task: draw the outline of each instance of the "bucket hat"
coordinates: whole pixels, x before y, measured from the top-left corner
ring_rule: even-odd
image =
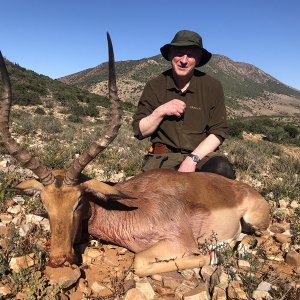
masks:
[[[210,59],[212,55],[211,53],[204,48],[203,47],[202,40],[201,36],[197,33],[192,31],[186,30],[182,30],[178,32],[177,32],[174,37],[170,44],[169,43],[160,48],[161,53],[164,58],[169,61],[169,51],[171,46],[197,46],[201,51],[201,57],[199,62],[197,66],[195,67],[199,67],[205,65]]]

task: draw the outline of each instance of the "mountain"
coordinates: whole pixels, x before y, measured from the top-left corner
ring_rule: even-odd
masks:
[[[282,83],[276,79],[253,65],[240,62],[236,62],[222,55],[214,55],[209,63],[201,68],[202,71],[220,80],[223,85],[229,116],[233,117],[240,116],[267,115],[300,115],[300,91],[290,87]],[[120,61],[116,63],[116,70],[118,78],[118,85],[119,95],[122,100],[136,104],[140,96],[146,81],[156,76],[171,66],[160,54],[152,57],[138,60]],[[92,68],[88,69],[58,79],[64,83],[77,86],[100,95],[106,95],[107,91],[107,62]]]

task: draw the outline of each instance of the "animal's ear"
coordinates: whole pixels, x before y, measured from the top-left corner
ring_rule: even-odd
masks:
[[[113,186],[111,186],[102,182],[100,182],[94,179],[92,179],[81,184],[81,186],[86,192],[90,192],[94,194],[97,197],[104,200],[109,200],[128,199],[132,199],[132,197],[124,194],[119,191]]]
[[[37,180],[31,179],[33,180],[26,180],[22,182],[15,187],[8,190],[19,194],[24,194],[32,196],[33,195],[37,192],[42,191],[44,188],[43,184],[37,181]]]

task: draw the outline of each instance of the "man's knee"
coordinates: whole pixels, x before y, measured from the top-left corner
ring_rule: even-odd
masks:
[[[231,179],[235,179],[236,177],[235,171],[232,165],[229,160],[225,157],[221,156],[213,156],[204,164],[201,167],[198,171],[203,172],[209,172],[218,174],[226,177]]]

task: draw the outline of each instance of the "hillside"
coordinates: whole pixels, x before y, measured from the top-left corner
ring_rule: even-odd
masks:
[[[231,117],[241,116],[264,115],[300,115],[300,91],[289,87],[256,67],[247,63],[235,62],[225,56],[219,55],[213,55],[211,61],[201,69],[201,70],[218,79],[222,82],[224,89],[228,110]],[[151,57],[139,60],[121,61],[116,63],[116,67],[118,78],[118,84],[119,94],[122,100],[136,104],[144,87],[146,81],[155,76],[169,67],[169,63],[163,59],[161,55]],[[83,88],[100,95],[105,95],[107,82],[107,65],[104,63],[100,65],[59,79],[62,82]]]
[[[105,96],[95,94],[74,85],[68,85],[58,80],[54,80],[48,77],[26,69],[18,65],[7,60],[5,60],[10,77],[13,95],[13,104],[23,106],[40,106],[41,109],[50,108],[58,108],[63,112],[70,115],[89,116],[98,116],[99,112],[99,107],[108,107],[109,103],[106,90]],[[124,108],[130,111],[131,105],[124,102]],[[0,90],[2,87],[2,83],[0,80]]]

